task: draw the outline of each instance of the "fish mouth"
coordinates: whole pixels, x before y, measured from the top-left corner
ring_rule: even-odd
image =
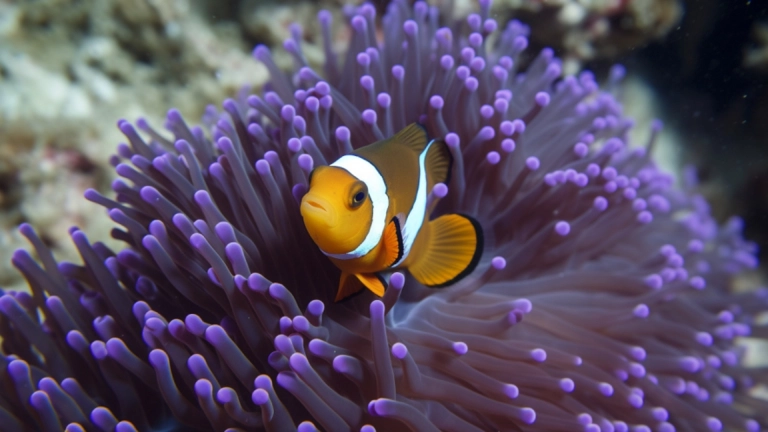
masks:
[[[308,199],[307,204],[311,206],[319,209],[323,211],[328,211],[322,205],[314,201]]]
[[[325,229],[329,228],[335,224],[336,217],[333,208],[329,202],[317,196],[305,196],[301,203],[300,210],[306,224],[308,224],[308,228],[320,228]]]

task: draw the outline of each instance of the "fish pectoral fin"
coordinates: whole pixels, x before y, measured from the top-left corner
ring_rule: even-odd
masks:
[[[419,255],[415,262],[408,266],[409,271],[417,281],[428,287],[439,288],[449,285],[459,280],[473,271],[479,261],[483,248],[483,237],[480,225],[472,218],[457,214],[447,214],[429,222],[429,227],[424,234],[429,236],[424,252]]]
[[[384,294],[385,290],[384,280],[378,274],[372,273],[361,273],[355,275],[360,282],[368,289],[381,298]]]
[[[402,227],[402,223],[396,215],[386,227],[384,232],[383,239],[384,252],[386,259],[387,267],[390,267],[399,261],[402,257],[404,249],[401,227]]]
[[[353,274],[342,271],[338,291],[334,302],[338,302],[357,293],[365,287],[371,291],[379,297],[383,296],[385,289],[385,280],[377,274],[373,273],[367,273]]]
[[[441,182],[447,184],[449,184],[453,159],[447,144],[441,140],[434,140],[431,144],[426,156],[425,162],[425,166],[428,182],[428,192],[437,183]]]
[[[342,272],[340,279],[338,290],[335,300],[336,303],[360,291],[364,286],[357,277],[349,273]]]
[[[396,134],[391,139],[392,141],[410,148],[418,154],[422,152],[428,143],[428,137],[424,127],[417,123],[413,123],[408,126]]]

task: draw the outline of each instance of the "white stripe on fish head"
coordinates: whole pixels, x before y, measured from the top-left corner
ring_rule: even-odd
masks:
[[[389,200],[386,183],[378,170],[372,163],[361,157],[352,154],[341,157],[330,166],[341,168],[347,171],[354,177],[365,184],[368,190],[368,195],[372,202],[372,219],[370,228],[364,240],[352,251],[340,254],[331,254],[323,251],[324,255],[334,258],[344,260],[359,258],[369,253],[380,241],[386,225],[386,217],[389,205]]]

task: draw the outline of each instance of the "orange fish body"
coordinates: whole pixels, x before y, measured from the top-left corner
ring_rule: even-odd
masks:
[[[421,283],[430,287],[439,287],[451,284],[472,271],[480,259],[483,241],[480,225],[468,216],[449,214],[430,221],[427,206],[427,197],[436,183],[448,183],[451,167],[451,155],[445,143],[437,140],[428,141],[425,129],[417,124],[412,124],[391,138],[366,146],[340,158],[329,166],[318,167],[311,173],[309,189],[303,198],[300,208],[308,232],[320,249],[342,272],[336,300],[341,300],[365,287],[382,297],[386,284],[379,272],[405,268]]]

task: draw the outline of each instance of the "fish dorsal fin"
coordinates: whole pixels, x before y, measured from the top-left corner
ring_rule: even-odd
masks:
[[[383,240],[384,252],[386,257],[387,267],[390,267],[401,259],[404,252],[404,248],[401,227],[401,220],[395,215],[385,229]]]
[[[452,166],[452,156],[448,147],[444,141],[440,140],[433,140],[430,146],[425,161],[425,168],[428,180],[428,192],[431,191],[431,187],[440,182],[447,184],[449,183]]]
[[[391,138],[392,142],[408,147],[418,154],[420,154],[428,144],[428,137],[425,128],[417,123],[413,123],[400,131]]]
[[[355,274],[358,280],[367,288],[375,294],[380,297],[384,296],[385,288],[384,281],[377,274],[373,273],[363,273],[361,274]]]

